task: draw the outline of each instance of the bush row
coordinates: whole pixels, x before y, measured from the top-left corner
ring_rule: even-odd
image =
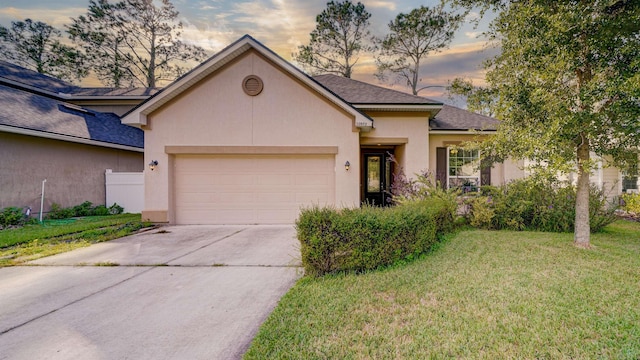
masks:
[[[450,205],[440,198],[410,202],[395,207],[379,208],[368,206],[356,209],[342,209],[313,207],[303,210],[296,224],[298,238],[301,244],[302,261],[306,274],[315,276],[342,271],[364,271],[392,264],[408,257],[426,252],[437,240],[437,235],[449,229],[453,221],[453,216]]]
[[[36,221],[36,219],[30,218],[26,216],[21,208],[13,207],[8,207],[1,210],[0,215],[0,229],[12,226],[21,226]]]
[[[517,180],[501,187],[485,186],[481,187],[481,195],[467,198],[466,203],[468,207],[467,218],[471,226],[487,229],[530,230],[554,232],[573,232],[575,224],[576,189],[572,186],[555,181],[533,177]],[[592,186],[589,199],[591,232],[597,232],[616,219],[613,206],[608,206],[604,192]]]
[[[121,214],[124,209],[115,203],[109,207],[103,205],[99,205],[94,207],[92,203],[86,200],[84,203],[72,207],[62,208],[58,203],[53,203],[47,217],[49,219],[65,219],[74,217],[91,216],[97,216]]]

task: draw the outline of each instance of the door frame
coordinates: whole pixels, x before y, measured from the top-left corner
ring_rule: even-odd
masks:
[[[373,195],[368,195],[367,188],[367,175],[368,165],[367,161],[368,157],[377,155],[381,157],[383,166],[381,170],[381,188],[380,195],[374,195],[379,198],[379,203],[372,203],[376,206],[386,206],[390,205],[391,190],[395,169],[395,165],[391,160],[391,156],[394,156],[395,152],[395,146],[377,146],[369,148],[365,147],[361,148],[361,154],[360,158],[361,162],[360,176],[361,200],[361,204],[365,204]]]

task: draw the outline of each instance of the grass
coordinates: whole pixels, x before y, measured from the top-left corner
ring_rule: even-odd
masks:
[[[0,231],[0,267],[18,265],[31,260],[64,252],[96,243],[123,237],[151,224],[141,222],[140,214],[124,214],[108,216],[98,216],[60,220],[46,220],[43,224],[31,225],[14,229],[7,229]]]
[[[343,274],[318,278],[303,278],[283,298],[260,330],[244,359],[384,359],[457,358],[484,359],[507,358],[532,359],[640,359],[640,224],[621,220],[607,227],[604,232],[592,236],[593,249],[581,250],[572,245],[573,234],[469,230],[453,235],[430,254],[410,264],[359,275]]]

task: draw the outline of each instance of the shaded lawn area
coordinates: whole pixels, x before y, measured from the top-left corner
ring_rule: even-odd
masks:
[[[640,223],[619,221],[606,228],[604,233],[592,235],[593,250],[582,250],[572,246],[573,234],[469,230],[452,235],[433,252],[407,265],[359,275],[341,275],[301,279],[282,300],[263,326],[244,359],[403,359],[448,358],[494,359],[500,358],[640,359]]]
[[[29,261],[82,247],[88,246],[94,243],[111,240],[128,235],[145,227],[150,227],[150,223],[141,222],[140,214],[120,214],[122,215],[96,216],[59,220],[45,220],[43,224],[29,225],[14,229],[7,229],[0,231],[0,266],[8,266],[17,265]]]

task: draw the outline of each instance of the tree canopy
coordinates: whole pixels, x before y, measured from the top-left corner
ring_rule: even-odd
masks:
[[[450,100],[454,100],[458,97],[464,98],[466,102],[466,106],[469,111],[491,117],[496,117],[495,108],[497,99],[495,90],[481,86],[475,86],[471,80],[460,78],[455,78],[454,80],[450,81],[447,90]]]
[[[370,43],[371,37],[369,29],[371,15],[360,2],[354,4],[349,0],[343,1],[331,1],[327,3],[327,7],[316,17],[316,27],[310,34],[310,43],[299,47],[298,52],[293,54],[294,59],[313,73],[331,73],[350,78],[352,74],[354,65],[358,62],[358,55],[363,52],[370,52],[374,49]]]
[[[380,54],[376,60],[378,69],[377,77],[384,80],[388,71],[407,83],[415,96],[425,87],[419,89],[419,84],[422,80],[420,76],[420,67],[423,60],[431,53],[436,53],[448,47],[461,23],[464,19],[464,14],[454,14],[444,10],[444,3],[432,8],[421,6],[406,14],[402,13],[398,14],[395,19],[388,24],[390,33],[380,40]]]
[[[496,93],[496,110],[501,122],[498,133],[483,147],[485,154],[497,154],[503,157],[510,156],[543,162],[552,168],[567,170],[567,164],[571,164],[578,175],[577,188],[575,242],[578,246],[589,247],[590,236],[588,192],[590,184],[589,175],[594,163],[593,154],[602,157],[606,156],[621,163],[629,152],[637,154],[640,140],[640,2],[629,0],[607,1],[541,0],[508,1],[504,0],[454,0],[458,4],[479,6],[498,10],[498,15],[491,25],[491,36],[501,47],[501,53],[487,63],[487,79],[490,89]]]
[[[180,31],[183,25],[178,20],[178,12],[169,0],[158,1],[158,5],[152,0],[125,0],[112,3],[108,0],[91,0],[86,14],[74,19],[68,29],[71,39],[84,49],[92,68],[104,83],[116,87],[135,84],[148,87],[156,87],[158,82],[173,80],[185,72],[184,63],[191,60],[200,61],[206,57],[206,52],[201,47],[187,44],[180,40]]]
[[[0,57],[8,61],[27,68],[68,81],[78,80],[87,75],[87,70],[84,64],[81,54],[71,47],[63,44],[59,41],[62,37],[61,32],[50,25],[40,21],[34,21],[29,18],[22,21],[13,21],[10,28],[0,26]]]

